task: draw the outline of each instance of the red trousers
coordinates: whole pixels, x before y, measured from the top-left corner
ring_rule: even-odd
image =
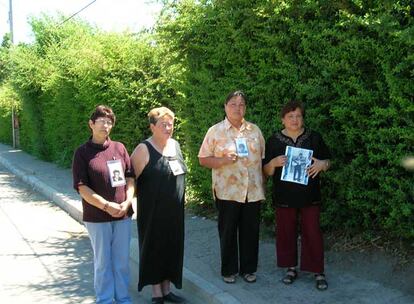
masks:
[[[293,267],[297,266],[298,260],[298,227],[297,223],[299,217],[301,230],[301,247],[300,270],[315,273],[324,273],[324,260],[323,239],[319,221],[320,217],[320,206],[310,206],[301,208],[276,208],[276,242],[277,264],[280,267]]]

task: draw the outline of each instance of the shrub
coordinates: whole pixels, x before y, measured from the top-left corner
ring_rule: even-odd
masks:
[[[312,0],[307,1],[229,0],[165,1],[165,7],[154,31],[135,35],[104,33],[76,19],[58,26],[60,19],[45,16],[31,21],[36,39],[32,45],[20,45],[0,57],[0,65],[6,67],[0,79],[0,124],[8,120],[11,99],[20,102],[21,142],[24,149],[40,157],[68,166],[74,149],[88,137],[87,121],[94,106],[103,103],[113,107],[118,119],[111,138],[125,143],[130,152],[148,133],[147,113],[153,106],[166,105],[177,113],[176,137],[182,145],[189,170],[188,190],[192,203],[206,210],[211,209],[210,171],[199,166],[197,156],[199,147],[208,128],[224,118],[223,103],[228,91],[243,89],[248,95],[247,119],[257,124],[266,138],[281,128],[279,113],[280,107],[290,99],[301,99],[307,107],[306,125],[322,134],[333,154],[333,167],[322,177],[324,198],[322,223],[326,229],[353,231],[383,231],[399,237],[414,238],[413,214],[414,176],[400,166],[401,157],[414,154],[413,54],[414,34],[412,8],[409,1],[342,1]],[[273,209],[269,200],[264,203],[263,214],[265,223],[273,222]],[[7,142],[7,130],[2,128],[0,139]]]

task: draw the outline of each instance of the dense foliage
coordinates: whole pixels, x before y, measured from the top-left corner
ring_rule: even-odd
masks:
[[[74,149],[88,138],[90,133],[87,124],[90,113],[97,104],[110,104],[114,110],[118,121],[113,131],[112,137],[125,143],[130,151],[138,142],[144,138],[148,128],[146,114],[151,107],[162,104],[169,104],[169,90],[160,71],[158,52],[147,35],[143,34],[137,37],[126,35],[103,33],[82,22],[68,22],[58,28],[59,20],[45,17],[31,21],[36,39],[34,45],[24,45],[17,47],[11,55],[10,64],[14,67],[9,78],[20,98],[22,110],[20,114],[21,129],[20,134],[21,147],[41,158],[53,161],[66,166],[70,164]]]
[[[103,33],[79,21],[66,23],[58,28],[56,20],[45,17],[31,21],[36,39],[33,44],[16,47],[0,58],[0,65],[6,64],[9,76],[1,79],[4,87],[12,85],[20,100],[21,140],[23,148],[43,158],[68,165],[75,147],[88,137],[87,121],[90,111],[96,104],[105,103],[113,107],[118,119],[112,138],[125,142],[129,150],[147,135],[146,113],[151,107],[162,104],[172,108],[178,116],[178,136],[186,156],[189,169],[189,191],[192,201],[205,208],[211,208],[211,201],[210,172],[198,165],[197,152],[208,127],[224,118],[223,103],[228,91],[242,88],[248,95],[247,119],[258,125],[266,138],[281,127],[279,113],[281,105],[290,99],[301,99],[307,107],[306,125],[322,133],[333,154],[333,167],[323,178],[324,204],[323,223],[326,228],[353,231],[386,231],[395,236],[414,238],[413,173],[404,170],[399,163],[403,156],[414,153],[414,88],[413,84],[414,58],[414,13],[409,1],[321,0],[298,1],[260,0],[185,0],[167,2],[154,32],[135,35]],[[0,130],[6,122],[3,97],[4,88],[0,93]],[[263,214],[266,221],[273,221],[271,202],[266,202]],[[7,141],[5,132],[0,132],[1,141]]]
[[[13,144],[12,129],[12,111],[14,110],[18,113],[19,107],[18,97],[17,95],[11,86],[9,80],[8,82],[8,77],[10,73],[10,68],[9,59],[11,44],[10,38],[8,34],[6,34],[3,39],[0,49],[0,140],[5,143],[9,144]]]
[[[280,128],[279,109],[289,99],[303,99],[307,108],[306,124],[322,133],[334,156],[334,167],[323,179],[325,199],[323,224],[335,229],[387,230],[397,235],[414,236],[413,175],[400,167],[401,156],[413,153],[414,134],[413,121],[414,116],[413,89],[413,12],[408,1],[270,1],[224,0],[220,1],[184,1],[172,4],[162,20],[158,32],[162,40],[169,42],[166,49],[172,56],[170,64],[184,67],[185,71],[179,90],[185,95],[179,106],[182,116],[188,118],[182,128],[192,171],[190,178],[197,197],[207,197],[209,193],[208,171],[197,166],[197,151],[207,128],[222,118],[222,106],[226,93],[232,89],[241,88],[249,95],[247,118],[258,124],[266,137]],[[271,219],[271,209],[268,204],[264,215]]]

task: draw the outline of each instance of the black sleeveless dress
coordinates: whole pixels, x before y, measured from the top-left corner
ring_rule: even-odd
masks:
[[[184,172],[187,172],[178,142],[175,141],[176,157],[167,157],[160,154],[148,141],[143,141],[149,152],[149,161],[136,182],[138,197],[137,221],[139,241],[139,272],[138,291],[141,291],[144,286],[158,284],[165,280],[169,280],[178,288],[182,288],[182,279],[184,244],[184,206],[185,184],[185,174],[175,176],[170,168],[169,161],[177,160]]]

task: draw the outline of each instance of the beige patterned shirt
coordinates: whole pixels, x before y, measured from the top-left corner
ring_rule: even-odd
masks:
[[[242,203],[247,202],[252,202],[264,200],[264,187],[262,169],[262,158],[264,158],[265,146],[265,141],[259,128],[255,125],[244,120],[240,130],[232,126],[230,122],[226,119],[210,128],[205,137],[198,155],[199,158],[212,157],[222,157],[229,152],[236,152],[236,138],[245,138],[247,143],[248,153],[248,157],[238,157],[235,163],[226,165],[216,169],[212,169],[212,187],[213,193],[218,199],[236,201]]]

